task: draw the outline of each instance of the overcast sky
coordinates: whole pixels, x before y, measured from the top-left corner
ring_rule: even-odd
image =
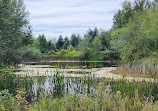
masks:
[[[87,31],[90,28],[98,27],[100,29],[109,30],[112,26],[112,20],[113,16],[121,6],[123,0],[24,0],[26,5],[26,7],[30,14],[29,17],[30,23],[32,26],[34,36],[36,37],[40,34],[45,34],[48,40],[49,39],[56,38],[60,35],[69,36],[73,33],[79,33],[83,36]]]

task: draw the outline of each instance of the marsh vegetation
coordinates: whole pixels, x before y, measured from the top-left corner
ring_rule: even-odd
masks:
[[[139,110],[147,111],[158,110],[158,30],[158,1],[156,0],[151,1],[145,0],[137,0],[133,2],[125,1],[121,9],[113,16],[113,26],[110,30],[106,31],[105,30],[96,28],[88,30],[86,34],[82,37],[78,34],[73,34],[69,37],[64,37],[60,35],[57,41],[47,40],[45,35],[39,35],[38,38],[33,38],[31,26],[28,19],[28,11],[26,11],[23,0],[0,0],[0,111],[19,111],[23,110],[42,111],[89,111],[128,111],[126,110],[134,111]]]
[[[23,65],[16,69],[9,68],[6,70],[1,70],[0,76],[1,104],[1,108],[7,109],[12,110],[10,109],[18,110],[19,107],[26,110],[53,110],[51,111],[58,110],[116,110],[120,109],[125,110],[135,110],[135,108],[139,108],[141,110],[148,108],[148,110],[152,110],[157,108],[158,92],[158,80],[152,78],[146,81],[146,79],[130,79],[122,77],[122,78],[115,76],[110,77],[108,76],[93,76],[92,72],[93,68],[98,71],[104,67],[109,68],[113,67],[108,67],[104,64],[100,62],[102,67],[96,68],[94,67],[96,63],[90,63],[94,66],[90,68],[84,63],[66,63],[67,66],[61,66],[65,63],[42,63],[42,65],[37,63]],[[76,67],[77,70],[74,71],[71,71],[70,67]],[[102,74],[106,75],[106,73],[112,75],[109,71]],[[73,76],[69,73],[75,73],[73,74],[79,76]],[[79,72],[78,70],[79,68],[83,68]],[[89,73],[88,73],[84,70],[89,70]],[[67,69],[68,73],[64,74]],[[20,106],[13,106],[17,104]],[[84,68],[82,65],[80,64],[84,64]],[[23,66],[23,69],[19,68]],[[4,89],[8,89],[7,91]],[[11,103],[8,101],[12,101]]]

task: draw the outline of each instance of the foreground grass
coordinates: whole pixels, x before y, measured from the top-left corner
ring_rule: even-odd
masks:
[[[153,101],[151,96],[150,99],[145,97],[141,98],[139,97],[138,90],[136,89],[133,97],[131,97],[127,95],[121,95],[121,94],[120,90],[115,93],[113,93],[110,86],[107,86],[107,90],[106,93],[103,89],[103,85],[100,85],[95,95],[87,95],[83,93],[81,94],[75,93],[71,93],[64,96],[60,98],[50,98],[44,94],[41,97],[39,101],[35,102],[29,104],[26,100],[27,95],[26,94],[25,90],[17,90],[17,95],[14,97],[6,90],[0,92],[0,111],[158,111],[158,101],[154,102]]]
[[[144,97],[143,99],[139,98],[138,94],[138,90],[135,90],[135,96],[132,98],[131,98],[127,96],[121,96],[121,92],[119,91],[115,94],[112,93],[110,88],[108,88],[106,93],[101,89],[103,88],[99,88],[97,94],[93,96],[88,96],[84,94],[80,94],[72,93],[65,96],[61,98],[51,99],[43,97],[42,97],[40,101],[32,105],[31,104],[30,110],[35,111],[157,111],[158,109],[158,102],[153,103],[152,100],[153,99],[146,98]]]

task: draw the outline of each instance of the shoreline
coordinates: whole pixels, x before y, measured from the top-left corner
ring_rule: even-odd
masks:
[[[75,62],[73,63],[84,62],[88,62],[95,63],[95,62],[99,63],[103,62],[104,63],[114,63],[118,64],[119,62],[119,60],[113,60],[99,61],[91,61],[81,60],[83,61],[79,60],[40,60],[42,61],[38,61],[34,62],[35,61],[31,62],[22,62],[22,64],[27,64],[31,63],[29,64],[34,63],[47,63],[45,62],[50,63],[59,63],[57,62],[62,63],[62,62],[65,63],[70,63]]]

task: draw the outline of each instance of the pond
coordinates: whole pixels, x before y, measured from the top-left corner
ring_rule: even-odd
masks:
[[[13,69],[7,69],[7,71],[1,71],[0,76],[0,90],[7,89],[14,95],[16,94],[16,90],[20,88],[22,88],[26,89],[26,90],[29,95],[27,98],[30,102],[38,100],[38,98],[42,96],[43,95],[52,98],[61,97],[69,93],[75,92],[78,93],[85,93],[86,95],[90,95],[92,96],[96,94],[97,90],[100,85],[103,85],[106,93],[106,88],[109,84],[110,85],[112,89],[112,91],[117,92],[115,91],[119,90],[123,93],[124,93],[128,94],[132,96],[133,95],[136,88],[138,88],[140,92],[140,96],[142,96],[147,95],[145,96],[153,95],[155,100],[157,100],[158,88],[158,83],[156,82],[144,81],[138,82],[140,81],[130,81],[126,79],[120,77],[123,77],[118,75],[117,76],[117,77],[122,79],[114,79],[113,77],[109,76],[107,78],[107,75],[113,75],[110,71],[116,69],[115,64],[111,64],[102,62],[52,62],[50,63],[31,63],[23,64],[19,65],[19,68]]]
[[[116,65],[118,64],[111,62],[112,63],[104,62],[81,62],[75,61],[71,62],[67,61],[69,62],[50,62],[32,63],[28,63],[19,65],[19,68],[15,69],[15,74],[19,75],[30,76],[53,76],[53,75],[58,73],[58,75],[64,75],[64,77],[81,77],[85,76],[100,77],[106,76],[104,75],[111,72],[111,71],[116,69]]]

